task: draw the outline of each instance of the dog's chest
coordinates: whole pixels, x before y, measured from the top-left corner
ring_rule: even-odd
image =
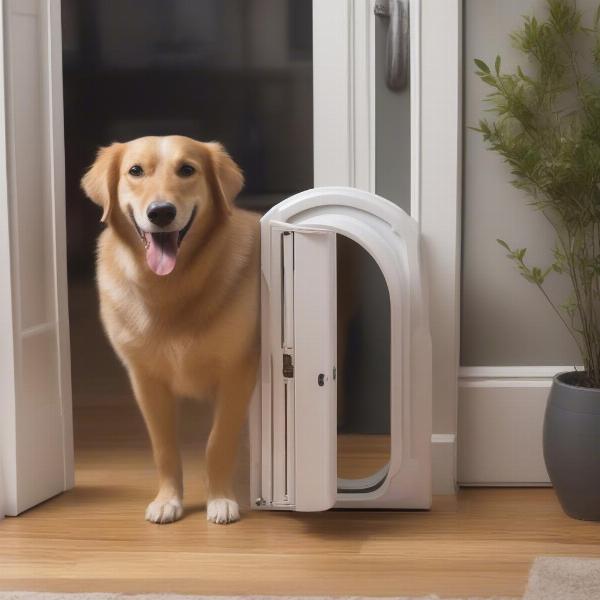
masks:
[[[130,362],[143,366],[143,369],[160,378],[179,396],[197,397],[204,396],[214,387],[215,377],[219,370],[219,360],[206,336],[196,330],[193,335],[187,334],[174,334],[162,328],[158,328],[153,331],[151,329],[141,334],[134,346],[130,346],[124,351]]]
[[[219,344],[212,339],[211,330],[198,327],[198,319],[193,315],[182,314],[175,311],[160,310],[134,293],[130,293],[127,302],[114,303],[105,295],[102,302],[103,320],[110,338],[115,348],[126,364],[140,367],[144,370],[162,379],[177,391],[178,395],[195,396],[213,386],[213,376],[219,369]]]
[[[202,336],[198,336],[194,339],[188,336],[168,336],[154,339],[154,343],[158,342],[158,346],[153,353],[152,357],[147,363],[152,364],[155,372],[161,372],[167,383],[178,396],[196,397],[206,395],[215,383],[214,376],[218,370],[218,359],[203,340]]]

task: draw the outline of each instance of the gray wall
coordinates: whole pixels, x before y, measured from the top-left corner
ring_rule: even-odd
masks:
[[[510,172],[500,157],[486,149],[480,135],[467,128],[477,124],[485,108],[482,100],[489,89],[474,75],[473,59],[478,57],[492,64],[497,53],[502,55],[503,69],[512,69],[517,63],[526,66],[526,59],[511,46],[509,34],[520,26],[524,14],[545,15],[545,0],[464,0],[464,117],[462,277],[461,364],[465,366],[496,365],[565,365],[580,364],[575,344],[539,291],[520,276],[495,240],[502,237],[512,246],[528,248],[529,259],[533,265],[546,266],[550,263],[553,244],[553,231],[542,216],[527,205],[527,196],[510,185]],[[552,296],[562,303],[570,289],[567,278],[552,273],[547,283]],[[579,0],[578,5],[587,15],[598,0]]]

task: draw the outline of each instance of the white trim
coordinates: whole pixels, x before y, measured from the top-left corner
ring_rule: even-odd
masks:
[[[63,96],[61,0],[46,0],[46,9],[48,13],[48,56],[49,140],[49,164],[53,214],[53,235],[54,261],[56,281],[55,290],[55,318],[57,326],[57,348],[63,435],[64,490],[74,487],[74,451],[69,322],[68,301],[66,208]]]
[[[13,314],[11,259],[11,249],[8,180],[6,118],[7,114],[5,88],[6,75],[5,70],[4,0],[0,0],[0,308],[0,330],[2,334],[0,338],[0,404],[0,520],[8,510],[8,493],[9,481],[14,482],[16,478],[16,445],[15,360]]]
[[[558,373],[566,371],[571,371],[575,369],[582,370],[582,366],[537,366],[494,366],[460,367],[459,372],[459,376],[461,380],[487,378],[502,379],[509,378],[514,379],[523,378],[527,379],[546,378],[551,378]]]
[[[2,396],[0,420],[0,438],[4,476],[2,494],[6,513],[14,515],[73,486],[73,450],[66,273],[66,251],[62,98],[62,58],[60,0],[3,0],[2,5],[2,93],[0,138],[4,144],[0,150],[1,210],[4,215],[1,227],[10,229],[2,237],[0,252],[2,290],[12,298],[1,303],[3,340],[0,361],[10,374],[2,373]],[[18,233],[37,220],[43,228],[42,246],[32,246],[32,251]],[[35,278],[44,283],[43,298],[45,302],[28,311],[28,303],[39,299],[31,295],[28,285]],[[32,157],[41,168],[34,174],[36,188],[27,187],[29,177],[18,161],[26,161],[25,154]],[[36,52],[23,56],[21,52],[24,42]],[[30,92],[37,99],[31,104],[23,101]]]
[[[456,480],[454,475],[456,460],[456,434],[433,434],[431,439],[432,445],[432,491],[433,495],[451,495],[456,493]]]
[[[21,337],[24,338],[31,337],[54,330],[56,324],[52,321],[44,323],[22,330]]]
[[[351,30],[352,4],[346,0],[313,0],[313,118],[314,140],[314,186],[340,185],[349,186],[354,185],[353,151],[354,151],[351,83]]]
[[[430,317],[433,346],[433,431],[456,433],[457,428],[460,306],[461,188],[461,157],[462,111],[461,85],[462,71],[462,0],[428,0],[420,5],[420,145],[420,221],[423,238],[423,252],[428,273],[430,300]],[[447,466],[455,480],[455,461]]]
[[[460,485],[527,486],[549,486],[549,479],[544,463],[542,447],[542,429],[547,396],[554,375],[559,372],[573,370],[573,367],[557,366],[508,366],[504,367],[464,367],[460,368],[459,395],[458,463],[458,476]]]
[[[375,64],[373,0],[330,0],[326,2],[313,0],[313,111],[314,133],[314,187],[331,186],[349,186],[375,193]]]
[[[411,215],[416,221],[420,222],[422,201],[421,190],[421,140],[422,136],[421,125],[422,71],[421,66],[422,62],[421,51],[422,26],[421,13],[421,0],[412,0],[410,4],[409,13],[411,36],[410,43],[410,87],[411,93],[410,100],[411,122],[410,130],[411,142]]]
[[[464,388],[485,388],[536,387],[541,387],[545,388],[550,387],[553,378],[521,379],[493,378],[491,379],[461,380],[459,382],[459,389]]]
[[[502,366],[496,367],[488,366],[481,367],[460,367],[459,372],[459,388],[469,387],[492,388],[521,387],[550,387],[552,379],[556,374],[567,371],[584,370],[581,366]]]
[[[375,73],[375,21],[373,9],[376,0],[351,0],[350,44],[351,50],[351,126],[353,142],[352,147],[352,186],[375,194],[375,162],[376,150],[375,127],[375,92],[376,88]]]

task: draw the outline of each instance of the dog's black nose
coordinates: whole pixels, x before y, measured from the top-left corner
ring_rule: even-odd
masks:
[[[161,227],[167,226],[173,221],[176,215],[176,208],[171,202],[165,202],[155,201],[148,206],[147,213],[148,219],[154,224]]]

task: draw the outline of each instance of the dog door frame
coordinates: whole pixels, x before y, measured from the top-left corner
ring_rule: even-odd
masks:
[[[261,220],[261,360],[260,379],[252,402],[250,418],[251,498],[254,508],[277,510],[322,510],[333,507],[429,508],[431,504],[431,346],[428,317],[427,292],[422,271],[418,223],[398,207],[377,195],[351,188],[331,187],[309,190],[288,198],[271,209]],[[388,288],[390,300],[390,422],[391,450],[388,464],[378,472],[362,480],[337,480],[336,383],[335,379],[337,330],[336,313],[335,235],[346,235],[368,252],[380,268]]]

